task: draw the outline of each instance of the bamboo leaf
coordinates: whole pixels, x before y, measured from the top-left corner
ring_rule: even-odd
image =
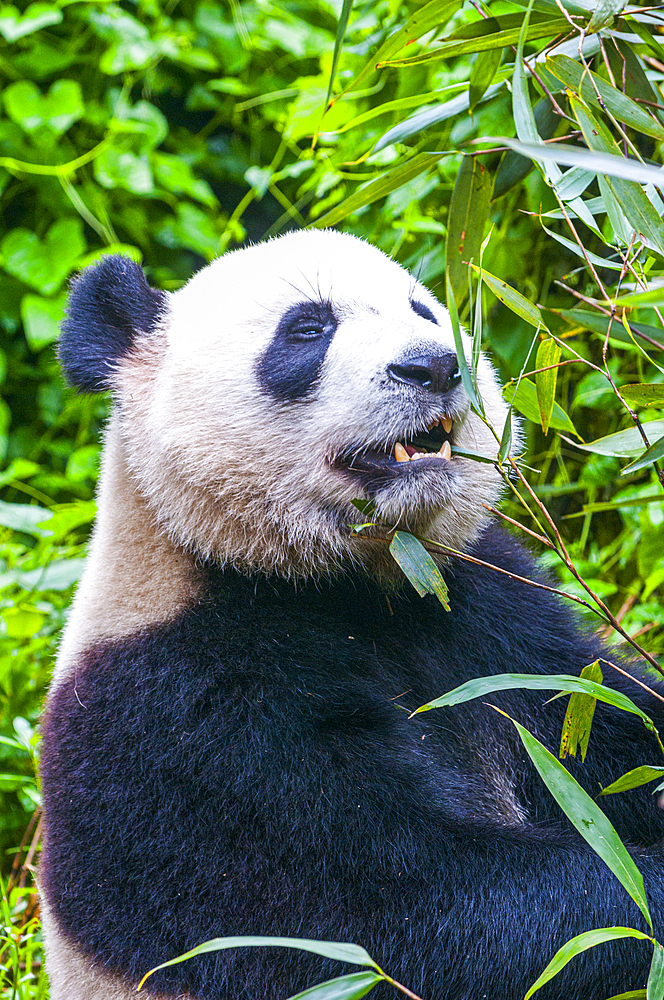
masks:
[[[581,97],[591,107],[601,107],[597,97],[597,92],[606,107],[618,120],[642,133],[662,141],[664,137],[664,127],[643,108],[629,97],[597,75],[586,69],[578,62],[561,55],[547,59],[546,67],[555,77]]]
[[[664,997],[664,950],[658,942],[655,942],[653,956],[647,984],[646,996],[648,1000],[662,1000]]]
[[[528,323],[536,327],[546,327],[538,308],[515,289],[502,280],[482,269],[481,278],[493,293],[500,301]],[[480,270],[477,265],[471,264],[474,271],[479,274]]]
[[[427,594],[434,594],[446,610],[450,610],[448,589],[437,565],[420,541],[408,532],[395,531],[390,547],[391,554],[412,585],[421,597]]]
[[[631,473],[647,466],[664,457],[664,436],[662,436],[651,445],[637,460],[630,463],[621,470],[621,475],[625,475]],[[647,430],[649,425],[645,425]]]
[[[597,32],[605,28],[610,28],[612,25],[616,16],[625,6],[626,0],[598,0],[587,28],[588,33]]]
[[[611,434],[587,443],[572,442],[577,448],[594,453],[614,457],[631,458],[641,456],[644,447],[642,438],[636,427],[630,427],[624,430]],[[664,418],[643,424],[644,428],[649,437],[664,434]]]
[[[374,153],[394,143],[403,142],[431,126],[460,114],[469,108],[470,99],[468,91],[465,92],[451,100],[432,108],[425,109],[412,116],[405,121],[393,127],[380,138],[373,148]],[[500,82],[489,87],[482,100],[487,101],[501,90],[504,83]]]
[[[646,990],[635,990],[608,998],[608,1000],[647,1000]]]
[[[458,313],[454,293],[449,280],[449,274],[446,272],[446,302],[452,326],[458,363],[462,379],[462,383],[465,391],[475,412],[483,416],[484,410],[482,399],[476,388],[475,381],[469,367],[464,343],[459,322]]]
[[[609,317],[598,313],[592,313],[586,310],[579,309],[561,310],[559,315],[574,326],[578,325],[605,338],[608,329]],[[635,336],[643,340],[648,347],[664,351],[664,332],[658,328],[630,320],[630,329]],[[633,348],[634,344],[629,335],[619,323],[614,322],[611,327],[610,339]],[[664,288],[662,297],[664,305]]]
[[[528,754],[549,791],[580,834],[600,857],[629,894],[641,911],[650,929],[652,924],[642,876],[611,823],[597,805],[556,758],[526,729],[514,720],[512,720]]]
[[[352,964],[370,966],[378,970],[378,966],[363,947],[352,944],[283,937],[257,936],[234,936],[209,940],[189,951],[150,970],[140,981],[136,991],[141,989],[146,980],[156,971],[181,963],[199,955],[228,949],[246,947],[282,947],[302,950]]]
[[[544,371],[539,371],[536,375],[536,386],[537,398],[541,419],[541,424],[544,434],[548,433],[550,423],[553,412],[558,371],[558,367],[551,367]],[[535,368],[539,369],[555,365],[559,362],[562,353],[560,346],[550,337],[546,337],[540,344],[537,352]]]
[[[290,1000],[359,1000],[367,994],[378,982],[384,982],[384,977],[374,972],[365,971],[347,975],[330,980],[305,990],[291,997]]]
[[[659,307],[664,306],[664,285],[660,285],[646,291],[627,294],[616,299],[616,305],[624,307]]]
[[[534,165],[532,161],[513,150],[508,150],[501,159],[496,176],[494,186],[494,199],[500,197],[531,172]],[[538,101],[534,108],[535,126],[539,137],[544,140],[553,137],[560,122],[559,116],[555,114],[550,100],[545,97]]]
[[[339,17],[336,35],[330,76],[325,103],[325,111],[329,105],[338,66],[341,50],[354,0],[343,0],[342,7]]]
[[[434,153],[425,152],[417,155],[404,162],[357,190],[340,204],[313,223],[315,228],[326,228],[336,225],[352,213],[382,198],[428,169],[444,156],[446,152]]]
[[[516,388],[516,383],[508,383],[503,390],[503,395],[507,402],[514,406],[519,412],[535,423],[539,423],[541,418],[536,385],[530,380],[523,377]],[[570,418],[562,408],[554,402],[548,428],[560,431],[564,431],[579,436]]]
[[[567,755],[576,756],[577,748],[580,748],[582,760],[585,762],[596,704],[596,699],[590,695],[576,692],[570,695],[562,730],[559,757],[563,760]],[[585,679],[601,684],[604,679],[598,660],[593,663],[584,667],[580,676]]]
[[[608,941],[629,937],[648,940],[653,940],[650,936],[632,928],[616,926],[588,931],[576,936],[568,941],[558,950],[543,972],[526,993],[524,1000],[527,1000],[547,982],[553,978],[576,956],[591,948]]]
[[[469,107],[471,114],[486,92],[494,78],[502,59],[502,49],[493,49],[479,53],[473,66],[469,81]]]
[[[637,384],[622,386],[620,390],[621,394],[628,404],[633,407],[640,406],[644,407],[655,406],[664,406],[664,383],[647,383],[645,384]]]
[[[477,157],[464,157],[456,181],[449,211],[446,244],[446,257],[447,271],[457,305],[462,305],[469,293],[468,282],[468,262],[479,259],[483,233],[489,211],[493,184],[490,173]]]
[[[632,789],[643,785],[663,776],[664,774],[664,767],[660,767],[643,765],[631,770],[606,787],[600,792],[600,796],[614,794]]]
[[[539,690],[554,690],[568,693],[579,692],[591,695],[598,700],[638,716],[645,724],[652,725],[652,720],[630,699],[618,691],[582,678],[571,675],[500,674],[498,675],[475,678],[418,708],[413,714],[418,714],[432,709],[455,706],[497,691],[518,689]]]
[[[339,128],[332,130],[321,129],[326,135],[339,135],[368,122],[384,114],[395,112],[434,103],[438,103],[442,97],[452,91],[458,91],[466,85],[460,84],[453,84],[439,90],[423,93],[386,102],[356,116]]]

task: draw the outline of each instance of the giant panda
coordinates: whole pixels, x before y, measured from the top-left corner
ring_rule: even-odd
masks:
[[[577,673],[606,650],[555,595],[514,578],[540,577],[531,555],[490,517],[501,487],[494,466],[459,455],[460,450],[495,456],[495,438],[472,411],[461,381],[449,315],[427,289],[381,251],[354,237],[329,231],[300,231],[222,256],[173,294],[153,290],[132,260],[111,256],[88,268],[73,284],[59,352],[65,376],[83,392],[111,391],[114,407],[105,435],[97,520],[88,562],[63,640],[43,723],[42,770],[46,835],[39,875],[52,1000],[129,1000],[145,972],[214,936],[269,935],[361,943],[389,974],[425,1000],[517,1000],[564,941],[595,926],[644,924],[629,896],[561,813],[526,757],[511,723],[481,701],[415,716],[409,711],[472,677],[505,672]],[[271,947],[234,949],[197,957],[154,974],[143,993],[154,1000],[278,1000],[355,969],[308,953]],[[450,611],[411,588],[376,531],[354,533],[355,499],[372,500],[382,525],[417,532],[512,574],[453,558],[440,563],[449,587]],[[589,950],[540,992],[543,999],[596,1000],[644,985],[650,956],[648,944],[629,940]],[[634,766],[656,760],[656,744],[637,718],[599,704],[588,758],[569,767],[592,794]],[[648,789],[602,800],[641,868],[656,920],[664,913],[663,817]],[[564,703],[520,690],[490,698],[556,751]],[[490,422],[501,429],[506,410],[493,369],[482,356],[477,381]],[[392,986],[378,985],[371,997],[396,997]]]

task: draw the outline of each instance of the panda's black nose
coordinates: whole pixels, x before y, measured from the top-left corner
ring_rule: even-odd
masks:
[[[443,394],[452,390],[460,383],[461,377],[455,353],[450,352],[440,355],[429,355],[404,358],[401,362],[392,364],[387,367],[388,376],[394,381],[419,387],[431,393]]]

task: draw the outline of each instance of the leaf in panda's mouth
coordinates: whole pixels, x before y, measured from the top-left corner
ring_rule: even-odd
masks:
[[[426,460],[421,468],[431,469],[437,466],[442,470],[452,459],[452,440],[453,422],[451,417],[445,416],[435,420],[426,428],[387,447],[354,447],[337,456],[335,464],[358,474],[374,474],[381,473],[389,478],[407,472],[414,471],[411,463]]]

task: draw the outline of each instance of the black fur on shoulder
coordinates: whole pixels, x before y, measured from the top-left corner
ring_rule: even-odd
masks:
[[[100,392],[112,388],[114,372],[118,364],[131,348],[136,337],[151,333],[168,310],[166,293],[153,289],[148,285],[141,267],[129,258],[114,255],[105,257],[98,263],[86,269],[72,284],[66,316],[62,325],[59,347],[59,358],[68,381],[78,389],[87,392]]]

